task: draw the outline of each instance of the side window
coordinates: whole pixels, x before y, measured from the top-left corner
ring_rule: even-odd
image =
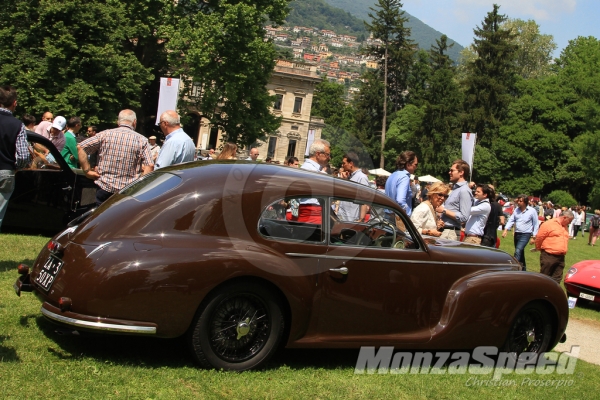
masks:
[[[407,249],[417,249],[419,245],[414,239],[406,227],[407,222],[403,220],[402,216],[389,209],[377,204],[367,203],[349,199],[333,198],[330,204],[331,208],[331,219],[329,235],[331,245],[373,247]]]
[[[293,111],[295,113],[300,113],[302,109],[302,105],[303,99],[300,97],[295,97],[295,99]]]
[[[268,238],[277,239],[281,239],[312,243],[324,243],[324,236],[322,227],[325,199],[314,198],[288,197],[274,202],[267,207],[263,212],[260,219],[258,228],[261,235]]]
[[[50,152],[48,148],[41,144],[31,141],[28,142],[30,152],[33,156],[29,165],[27,169],[37,170],[38,169],[51,169],[60,170],[61,168],[54,157]]]
[[[282,94],[277,94],[276,97],[276,99],[273,107],[275,111],[276,110],[282,110],[283,96]]]

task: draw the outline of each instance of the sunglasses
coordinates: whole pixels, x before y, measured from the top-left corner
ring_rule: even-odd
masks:
[[[434,193],[436,194],[436,195],[445,199],[448,198],[449,195],[445,194]]]

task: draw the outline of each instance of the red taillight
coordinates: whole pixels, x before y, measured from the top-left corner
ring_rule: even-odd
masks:
[[[58,242],[54,241],[50,241],[47,246],[47,249],[51,252],[55,254],[59,253],[62,251],[62,247]]]
[[[59,300],[59,307],[62,312],[69,311],[71,308],[72,302],[70,298],[66,297],[61,297]]]
[[[29,273],[29,266],[24,264],[19,264],[17,268],[18,272],[18,274],[23,275],[25,275]]]

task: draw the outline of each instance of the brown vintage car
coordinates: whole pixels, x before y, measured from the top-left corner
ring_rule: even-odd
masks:
[[[391,199],[373,189],[317,173],[266,164],[200,161],[161,169],[133,183],[89,215],[73,222],[71,227],[54,237],[39,255],[32,268],[19,266],[20,277],[15,284],[16,292],[33,291],[43,301],[41,313],[50,320],[76,330],[90,330],[171,338],[186,335],[197,361],[203,366],[241,371],[261,366],[282,343],[289,348],[356,348],[364,345],[416,349],[472,349],[480,345],[495,346],[519,353],[549,351],[563,338],[568,318],[567,298],[559,286],[545,275],[521,271],[516,259],[503,251],[428,237],[421,237],[403,211]],[[368,207],[368,222],[341,221],[335,210]]]

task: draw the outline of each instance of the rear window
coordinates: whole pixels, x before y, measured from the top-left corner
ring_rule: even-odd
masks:
[[[130,196],[140,201],[144,202],[155,198],[177,187],[181,184],[182,180],[180,177],[171,173],[166,173],[156,172],[143,177],[123,189],[120,193],[124,195]]]

